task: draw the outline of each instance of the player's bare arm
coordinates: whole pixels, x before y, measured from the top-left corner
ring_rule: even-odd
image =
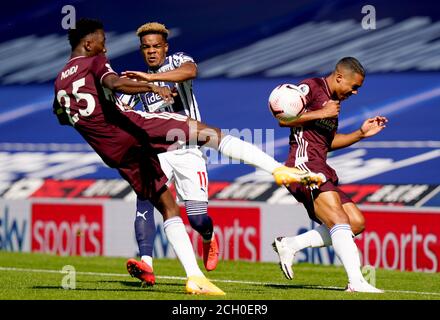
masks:
[[[126,71],[122,73],[122,75],[132,79],[143,81],[152,82],[161,81],[170,82],[174,82],[178,83],[197,78],[197,67],[195,63],[191,62],[185,62],[178,68],[169,71],[157,73],[149,73],[134,71]]]
[[[325,103],[321,109],[312,111],[305,112],[295,119],[291,121],[287,122],[285,121],[279,120],[279,125],[282,127],[293,127],[300,126],[308,122],[321,119],[330,118],[334,118],[338,117],[340,109],[340,105],[339,101],[330,100]]]
[[[360,131],[362,132],[364,138],[370,137],[375,135],[384,129],[388,120],[386,117],[380,116],[375,116],[377,117],[370,118],[364,121],[364,122],[359,130]]]
[[[153,92],[159,94],[163,99],[168,100],[172,99],[173,94],[168,87],[160,87],[149,83],[143,82],[133,81],[129,79],[120,77],[114,74],[110,74],[103,78],[103,85],[110,90],[115,91],[126,94],[134,94],[148,92]]]
[[[335,150],[347,147],[359,141],[364,138],[370,137],[375,135],[384,129],[388,121],[387,117],[377,116],[372,118],[365,120],[361,127],[357,130],[351,133],[347,134],[343,134],[337,133],[332,141],[331,150]]]

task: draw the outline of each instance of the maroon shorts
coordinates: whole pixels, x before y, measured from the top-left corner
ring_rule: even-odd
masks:
[[[316,216],[314,208],[314,200],[320,193],[328,191],[334,191],[338,193],[340,197],[342,204],[346,203],[353,202],[333,181],[327,181],[321,185],[319,189],[312,190],[300,184],[292,184],[287,188],[297,201],[303,204],[306,209],[309,216],[312,220],[321,224],[322,223]]]
[[[120,113],[118,117],[103,127],[93,126],[76,127],[78,130],[107,165],[118,170],[120,174],[131,186],[140,199],[155,199],[164,191],[167,180],[160,166],[157,154],[175,149],[177,141],[185,142],[189,141],[189,127],[186,116],[178,115],[171,113],[151,113],[130,111]]]
[[[159,160],[156,155],[151,153],[145,148],[140,146],[131,148],[128,150],[123,160],[117,168],[117,169],[120,174],[130,185],[139,198],[144,200],[149,199],[155,203],[159,196],[166,190],[165,186],[168,180],[161,168]]]
[[[126,111],[122,113],[129,120],[129,124],[133,124],[132,128],[128,128],[129,132],[136,135],[141,142],[147,141],[150,148],[153,149],[156,154],[168,151],[175,150],[178,146],[178,141],[185,142],[185,143],[189,141],[189,126],[187,122],[188,118],[189,117],[178,114],[165,112],[155,113],[136,111]]]
[[[142,145],[139,151],[137,146],[131,151],[127,153],[123,164],[118,169],[120,173],[130,184],[139,197],[155,200],[165,189],[167,179],[161,168],[157,154],[176,149],[178,145],[178,141],[187,143],[189,139],[189,128],[186,116],[166,112],[160,113],[153,113],[128,111],[123,113],[136,127],[131,131],[139,133],[139,139]],[[142,137],[146,134],[149,137]]]

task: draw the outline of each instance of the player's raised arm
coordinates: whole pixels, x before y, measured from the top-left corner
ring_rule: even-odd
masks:
[[[121,74],[129,78],[143,81],[152,82],[161,81],[170,82],[174,82],[178,83],[197,78],[197,67],[195,63],[191,62],[185,62],[178,68],[164,72],[156,73],[149,73],[133,71],[126,71]]]
[[[163,99],[168,100],[172,100],[173,94],[168,87],[160,87],[149,83],[136,81],[121,77],[115,74],[109,74],[103,78],[102,82],[103,86],[113,91],[114,91],[126,94],[135,94],[147,92],[153,92],[159,94]]]
[[[388,121],[387,117],[378,116],[365,120],[361,127],[357,130],[351,133],[347,134],[343,134],[337,133],[334,138],[331,145],[331,150],[335,150],[347,147],[359,141],[364,138],[370,137],[377,134],[385,128]]]
[[[282,127],[291,127],[300,126],[307,122],[321,119],[330,118],[334,118],[338,117],[340,109],[340,105],[339,101],[329,100],[324,104],[322,108],[318,110],[310,111],[300,114],[297,118],[291,121],[287,121],[279,120],[279,125]]]

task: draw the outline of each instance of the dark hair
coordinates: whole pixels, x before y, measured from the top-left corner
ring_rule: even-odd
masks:
[[[345,57],[341,59],[340,59],[336,65],[336,68],[341,67],[342,67],[351,71],[359,74],[365,77],[365,69],[357,59],[353,57]]]
[[[91,34],[98,30],[103,29],[103,24],[100,20],[85,18],[80,18],[76,23],[76,28],[68,30],[68,39],[73,50],[75,49],[83,38],[89,34]]]

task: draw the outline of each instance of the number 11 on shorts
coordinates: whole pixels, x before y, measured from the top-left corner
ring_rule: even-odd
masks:
[[[202,188],[206,188],[207,186],[207,181],[206,172],[204,171],[197,171],[197,173],[199,177],[200,185]]]

